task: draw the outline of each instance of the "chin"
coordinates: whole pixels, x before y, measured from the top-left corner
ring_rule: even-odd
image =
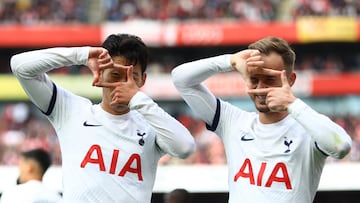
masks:
[[[257,110],[262,113],[266,113],[270,112],[270,110],[266,105],[258,104],[257,103],[256,108]]]
[[[115,105],[117,106],[112,106],[112,110],[117,113],[119,114],[123,114],[128,112],[130,110],[128,106],[126,105]]]
[[[271,111],[267,108],[258,108],[258,111],[262,113],[268,113]]]

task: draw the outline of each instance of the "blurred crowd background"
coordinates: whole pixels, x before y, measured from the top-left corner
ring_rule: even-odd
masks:
[[[360,11],[360,2],[357,0],[103,0],[94,0],[90,1],[84,0],[2,0],[0,3],[0,22],[5,24],[10,23],[30,24],[45,23],[96,23],[104,21],[124,21],[132,19],[147,19],[160,21],[175,20],[203,20],[210,19],[215,20],[274,21],[290,21],[300,16],[308,15],[323,16],[334,16],[338,15],[355,17],[359,15]]]
[[[354,0],[132,0],[94,0],[90,1],[84,0],[0,0],[0,25],[4,26],[17,24],[27,26],[38,24],[70,23],[75,24],[94,24],[106,21],[112,21],[116,22],[134,19],[146,19],[160,21],[202,21],[213,19],[219,21],[248,21],[259,22],[282,21],[292,21],[300,16],[312,15],[317,16],[348,16],[360,19],[360,0]],[[56,135],[50,124],[29,101],[18,102],[0,101],[0,165],[13,165],[17,163],[18,152],[37,147],[41,147],[52,153],[54,165],[61,165],[61,155]],[[331,74],[360,72],[360,54],[357,42],[352,45],[328,48],[332,45],[294,45],[297,53],[296,70],[300,72],[323,73]],[[196,153],[187,159],[182,160],[166,156],[162,158],[159,164],[163,165],[176,164],[226,164],[225,155],[221,141],[215,134],[205,129],[204,123],[188,113],[178,111],[172,114],[188,128],[195,138],[198,146]],[[168,74],[174,66],[183,62],[194,59],[194,53],[185,48],[168,50],[159,48],[151,48],[150,51],[153,56],[148,67],[150,74],[163,73]],[[360,115],[347,114],[329,115],[334,121],[343,126],[353,139],[353,147],[351,153],[344,159],[340,161],[329,159],[328,162],[355,162],[360,161]],[[10,56],[21,49],[0,50],[0,73],[10,73],[9,60]],[[54,73],[63,74],[91,74],[86,68],[80,66],[64,69],[59,69]],[[215,47],[201,49],[208,54],[216,54],[221,51]],[[230,47],[229,51],[238,50],[247,46]]]

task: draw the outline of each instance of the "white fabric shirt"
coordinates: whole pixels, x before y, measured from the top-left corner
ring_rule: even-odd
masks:
[[[184,158],[194,151],[195,144],[193,138],[187,129],[176,120],[164,111],[151,99],[142,92],[138,92],[131,100],[129,104],[131,111],[123,115],[113,115],[106,112],[97,104],[92,104],[90,100],[76,95],[52,83],[51,79],[44,73],[55,68],[73,64],[86,64],[89,51],[89,47],[54,48],[23,53],[12,57],[11,66],[13,71],[31,100],[45,113],[57,132],[62,154],[63,186],[63,197],[66,202],[104,202],[108,203],[115,202],[137,202],[141,203],[150,202],[157,168],[158,161],[163,154],[168,153],[174,156]]]
[[[44,185],[41,181],[32,180],[28,181],[28,182],[11,187],[3,192],[0,199],[0,203],[59,203],[61,200],[61,195],[57,192]]]
[[[279,122],[271,124],[262,124],[257,113],[253,112],[247,112],[216,97],[201,83],[214,74],[233,70],[230,64],[230,55],[223,55],[183,64],[175,68],[172,73],[174,83],[181,95],[194,112],[207,123],[208,128],[220,136],[224,144],[228,164],[229,202],[234,203],[242,202],[247,203],[259,202],[264,203],[311,203],[315,196],[326,157],[331,156],[337,158],[341,158],[349,152],[351,144],[351,138],[342,128],[323,115],[316,112],[299,99],[290,105],[288,116]]]

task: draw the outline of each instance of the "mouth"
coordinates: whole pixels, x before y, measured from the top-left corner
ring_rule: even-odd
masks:
[[[257,95],[255,96],[256,98],[260,104],[266,104],[266,95]]]
[[[256,95],[256,98],[260,100],[266,100],[266,95]]]

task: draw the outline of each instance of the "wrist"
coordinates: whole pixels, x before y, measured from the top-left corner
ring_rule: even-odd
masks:
[[[297,98],[291,103],[290,104],[287,109],[288,113],[292,115],[296,118],[300,114],[307,108],[307,105],[301,100]]]

